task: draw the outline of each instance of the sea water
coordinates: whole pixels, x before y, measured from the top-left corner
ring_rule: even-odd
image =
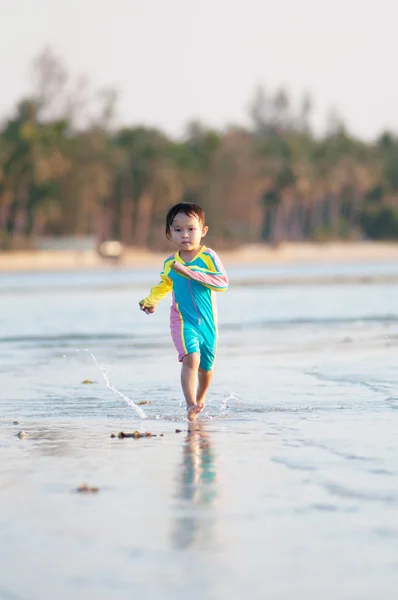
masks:
[[[66,599],[151,597],[156,599],[237,598],[247,594],[256,599],[394,600],[398,586],[398,284],[356,283],[357,278],[374,273],[396,274],[396,265],[373,265],[328,265],[328,274],[349,276],[353,282],[342,285],[288,285],[289,277],[325,275],[325,270],[315,267],[254,267],[230,269],[231,289],[219,297],[220,338],[214,379],[205,413],[189,433],[179,382],[179,367],[169,334],[167,298],[153,316],[140,313],[138,303],[158,277],[156,270],[111,270],[102,272],[0,275],[0,599],[43,600],[50,598]],[[271,277],[286,278],[285,285],[244,285],[244,277]],[[151,431],[152,438],[120,440],[118,432]],[[100,488],[97,493],[83,495],[74,491],[83,483]],[[16,436],[22,429],[28,435],[22,440]]]

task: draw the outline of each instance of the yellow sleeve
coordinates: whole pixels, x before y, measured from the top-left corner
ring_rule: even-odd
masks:
[[[172,281],[165,273],[165,268],[160,275],[161,280],[159,284],[155,286],[150,290],[150,294],[145,298],[139,302],[139,305],[148,307],[155,306],[161,300],[169,293],[171,292],[173,286]]]

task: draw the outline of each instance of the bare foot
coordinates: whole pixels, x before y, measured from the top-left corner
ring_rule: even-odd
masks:
[[[201,410],[199,406],[197,405],[191,405],[187,410],[187,415],[188,421],[190,421],[191,422],[196,420]]]

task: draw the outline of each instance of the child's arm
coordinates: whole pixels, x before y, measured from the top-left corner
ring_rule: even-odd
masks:
[[[209,289],[220,292],[228,290],[229,284],[228,276],[217,254],[212,250],[211,259],[211,268],[204,268],[193,265],[189,266],[184,265],[175,261],[172,268],[179,273],[184,276],[199,282]]]
[[[163,271],[160,276],[162,281],[157,285],[152,288],[149,295],[145,298],[139,302],[140,308],[142,310],[148,314],[155,312],[156,307],[157,303],[167,295],[172,289],[172,281]]]

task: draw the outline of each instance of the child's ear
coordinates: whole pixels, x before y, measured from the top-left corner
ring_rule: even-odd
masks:
[[[202,236],[201,236],[202,238],[207,234],[208,230],[208,226],[204,226],[202,230]]]

